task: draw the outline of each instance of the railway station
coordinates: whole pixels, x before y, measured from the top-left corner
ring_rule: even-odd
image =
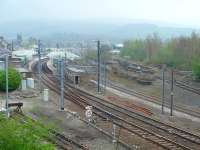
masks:
[[[40,2],[38,0],[20,1],[13,0],[0,2],[2,10],[0,24],[0,150],[114,150],[200,150],[200,43],[200,27],[198,21],[200,13],[197,12],[200,2],[186,0],[180,3],[178,0],[162,2],[154,0],[142,2],[134,0],[103,1],[99,2],[95,1],[57,1],[53,0]]]
[[[27,57],[31,58],[23,68],[20,64],[22,60],[16,58],[16,55],[10,58],[12,60],[10,65],[14,66],[21,75],[23,80],[20,87],[23,94],[33,92],[33,97],[41,101],[43,106],[41,108],[42,110],[45,105],[53,100],[58,102],[54,109],[62,110],[61,114],[68,114],[77,121],[77,116],[80,117],[77,111],[70,110],[67,105],[66,100],[70,99],[75,104],[83,108],[79,111],[83,110],[82,114],[85,121],[98,130],[112,139],[111,141],[115,143],[117,142],[116,135],[121,128],[125,129],[134,134],[139,135],[140,139],[145,136],[145,140],[150,141],[150,145],[152,149],[157,147],[158,143],[161,147],[172,148],[185,148],[188,143],[195,149],[200,141],[198,134],[192,134],[191,132],[178,128],[174,125],[165,122],[166,118],[170,119],[166,122],[175,122],[175,118],[189,119],[193,122],[200,122],[197,111],[191,111],[188,109],[181,107],[175,103],[172,116],[170,116],[172,110],[166,101],[164,109],[165,116],[160,112],[161,115],[159,120],[154,118],[161,109],[160,97],[154,96],[149,96],[142,92],[133,90],[114,82],[111,77],[115,74],[119,78],[126,78],[135,84],[137,84],[143,87],[154,86],[155,82],[159,81],[163,78],[157,78],[157,69],[154,67],[149,67],[120,60],[108,61],[106,71],[110,75],[104,76],[104,65],[100,64],[99,74],[100,79],[98,84],[98,64],[96,67],[94,64],[82,65],[77,64],[77,56],[75,60],[70,56],[75,56],[75,54],[70,55],[68,51],[68,57],[59,52],[57,53],[54,52],[44,57],[39,58],[39,55],[33,54],[35,56],[28,55]],[[182,139],[187,140],[187,144],[179,144],[169,140],[167,143],[165,136],[159,136],[152,132],[147,131],[148,127],[153,129],[159,128],[162,132],[171,130],[176,133],[175,137],[181,141]],[[114,134],[110,135],[106,130],[102,129],[97,125],[101,123],[100,118],[105,118],[109,120],[109,118],[117,118],[118,121],[111,122],[110,130]],[[9,99],[9,107],[16,107],[16,111],[22,112],[27,102],[23,102],[20,100],[16,100],[12,103]],[[198,90],[186,87],[186,83],[175,80],[174,82],[175,86],[194,93],[198,94]],[[145,84],[137,81],[140,77],[144,78],[144,75],[152,79],[150,84]],[[119,141],[118,141],[123,149],[129,149],[131,146]],[[129,119],[133,119],[134,123],[125,120],[122,116],[125,116],[128,115]],[[38,99],[38,92],[35,92],[41,88],[41,97]],[[61,59],[63,62],[63,67],[58,66]],[[1,63],[4,69],[5,62],[3,58]],[[50,91],[56,92],[53,97],[57,97],[52,99],[52,92]],[[104,124],[110,124],[109,121],[104,121]],[[139,147],[139,142],[133,147]],[[171,136],[168,131],[165,135]],[[140,124],[140,129],[135,123]],[[105,117],[102,113],[108,114]],[[166,84],[170,84],[166,79]],[[156,140],[152,143],[151,143],[152,139]],[[29,69],[25,67],[29,65]],[[63,70],[63,78],[61,71]],[[60,88],[60,92],[56,91]],[[55,104],[47,104],[51,106]],[[127,73],[124,69],[127,68]],[[132,74],[136,77],[131,77]],[[84,148],[88,146],[87,143]],[[101,113],[97,113],[96,110]],[[146,123],[148,120],[148,126]],[[152,144],[156,142],[156,145]],[[146,126],[145,128],[141,126]]]

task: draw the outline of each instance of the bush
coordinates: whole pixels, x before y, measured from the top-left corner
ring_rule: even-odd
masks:
[[[200,80],[200,61],[197,57],[197,59],[194,59],[192,63],[192,70],[194,75],[197,80]]]
[[[18,72],[13,68],[9,68],[8,71],[8,87],[9,91],[11,91],[16,90],[19,86],[21,82],[21,76],[19,72]],[[5,71],[0,71],[0,89],[1,91],[5,91],[6,89],[6,75]]]
[[[52,144],[46,141],[50,138],[52,137],[49,134],[49,129],[50,128],[46,127],[47,128],[41,127],[39,122],[34,122],[30,120],[26,120],[26,123],[22,123],[21,119],[20,118],[18,119],[8,118],[0,114],[0,149],[3,150],[51,150],[55,149],[55,146]]]

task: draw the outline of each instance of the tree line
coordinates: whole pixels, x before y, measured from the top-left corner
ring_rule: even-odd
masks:
[[[189,36],[186,36],[174,37],[170,39],[164,41],[156,34],[150,35],[144,39],[138,39],[128,40],[124,42],[124,47],[121,51],[120,55],[127,58],[127,57],[132,60],[146,63],[157,64],[166,64],[167,66],[177,68],[177,69],[192,70],[196,78],[200,79],[200,35],[194,32]]]

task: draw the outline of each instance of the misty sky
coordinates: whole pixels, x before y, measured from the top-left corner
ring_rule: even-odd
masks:
[[[21,20],[34,19],[34,20],[41,19],[55,20],[56,19],[60,20],[81,19],[96,19],[107,20],[111,19],[118,20],[122,19],[127,20],[148,20],[172,23],[173,24],[179,24],[195,26],[200,26],[200,13],[199,9],[200,5],[200,0],[0,0],[0,22],[17,20]]]

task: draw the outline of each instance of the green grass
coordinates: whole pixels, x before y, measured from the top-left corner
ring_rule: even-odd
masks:
[[[48,142],[51,137],[49,134],[49,129],[50,127],[43,126],[38,122],[34,122],[28,119],[23,121],[22,119],[18,118],[8,118],[6,117],[2,114],[0,114],[0,150],[53,150],[56,148],[55,147],[52,143]]]

